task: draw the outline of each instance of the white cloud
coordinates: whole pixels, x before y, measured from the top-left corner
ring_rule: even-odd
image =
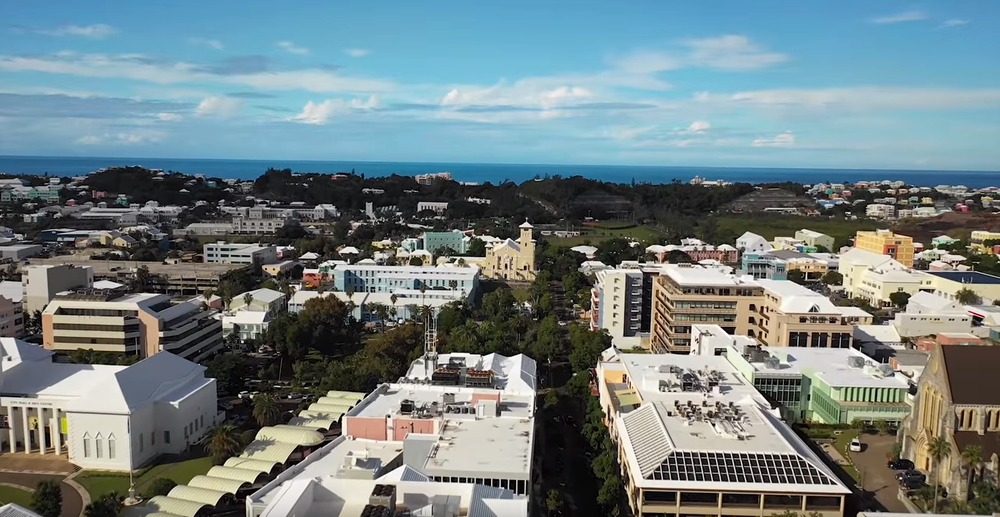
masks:
[[[157,113],[156,118],[161,121],[172,122],[182,120],[183,117],[181,115],[174,113]]]
[[[332,118],[339,114],[346,113],[352,111],[366,111],[378,108],[380,106],[380,102],[377,96],[373,95],[366,99],[357,98],[349,100],[339,99],[329,99],[319,103],[309,101],[303,108],[302,112],[286,120],[307,124],[318,125],[326,124]]]
[[[820,89],[781,89],[740,92],[732,94],[713,94],[705,92],[696,94],[694,99],[699,102],[732,105],[745,105],[776,108],[802,108],[851,110],[902,109],[940,110],[953,109],[967,109],[983,107],[1000,107],[1000,89],[921,88],[917,87],[847,87]]]
[[[296,45],[294,42],[285,40],[287,41],[278,41],[276,44],[279,48],[293,54],[302,55],[309,55],[311,51],[307,48]]]
[[[789,59],[787,55],[775,52],[770,52],[760,45],[752,43],[745,35],[725,35],[720,37],[689,40],[683,43],[691,49],[691,55],[687,57],[686,61],[689,66],[700,67],[723,70],[746,70],[762,68],[781,63]]]
[[[359,58],[367,56],[373,52],[371,50],[362,48],[352,48],[350,49],[345,49],[344,52],[347,55],[354,58]]]
[[[699,134],[704,133],[711,128],[711,124],[706,121],[693,121],[687,128],[683,130],[678,131],[679,134]]]
[[[641,127],[612,127],[602,132],[599,136],[610,138],[616,140],[632,140],[656,130],[656,126],[643,126]]]
[[[578,86],[571,86],[565,85],[547,89],[546,85],[522,81],[509,86],[502,83],[489,87],[481,87],[469,86],[451,89],[440,101],[440,105],[453,107],[468,106],[502,106],[544,108],[575,103],[591,98],[594,94],[591,90]]]
[[[38,72],[90,77],[128,79],[158,84],[224,84],[271,90],[301,90],[323,93],[363,93],[384,92],[395,88],[394,84],[386,80],[346,76],[329,70],[305,69],[232,75],[221,75],[205,73],[200,65],[183,62],[159,62],[149,56],[141,54],[79,54],[72,52],[61,52],[50,56],[10,56],[0,55],[0,71],[21,72]]]
[[[946,29],[958,27],[966,25],[972,22],[966,19],[949,19],[942,23],[939,27],[939,29]]]
[[[787,131],[772,138],[757,138],[753,140],[752,145],[754,147],[789,147],[794,146],[796,139],[792,131]]]
[[[189,43],[195,45],[207,47],[216,50],[224,50],[225,46],[221,41],[217,40],[198,37],[193,37],[188,39]]]
[[[878,24],[891,24],[924,20],[928,18],[927,14],[925,12],[916,10],[911,10],[888,15],[879,16],[869,19],[869,23]]]
[[[142,145],[161,141],[166,135],[165,133],[153,131],[136,131],[132,132],[121,132],[113,134],[107,133],[100,135],[88,135],[78,138],[75,142],[80,145]]]
[[[41,34],[56,36],[73,36],[100,39],[110,36],[117,32],[115,28],[105,24],[79,25],[70,24],[51,29],[42,29],[35,31]]]
[[[207,97],[200,102],[195,111],[195,116],[202,117],[208,116],[227,117],[235,115],[242,106],[242,102],[237,99],[229,97]]]

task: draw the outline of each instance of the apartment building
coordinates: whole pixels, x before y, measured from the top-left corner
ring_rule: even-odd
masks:
[[[879,230],[871,231],[857,231],[853,247],[874,253],[888,256],[909,268],[913,267],[914,253],[914,246],[913,239],[907,236],[896,234],[889,230]]]
[[[332,271],[333,284],[337,291],[360,293],[392,293],[398,291],[418,291],[422,288],[426,291],[455,291],[471,297],[478,293],[480,270],[476,266],[462,267],[449,265],[437,266],[397,266],[366,264],[346,264],[336,266]]]
[[[896,207],[891,204],[874,203],[866,205],[866,216],[871,218],[882,219],[890,219],[896,216]]]
[[[38,265],[26,266],[22,268],[22,280],[24,292],[23,305],[28,314],[33,314],[44,309],[57,293],[93,286],[94,278],[94,269],[90,266],[80,266],[69,264],[62,265]]]
[[[253,265],[262,265],[277,262],[277,247],[258,244],[239,244],[220,241],[216,243],[204,245],[204,262],[209,263],[219,263]]]
[[[653,284],[650,348],[657,353],[689,353],[691,324],[718,324],[731,333],[747,335],[757,324],[751,322],[763,293],[763,288],[750,277],[739,277],[714,268],[707,268],[686,264],[666,265]]]
[[[927,273],[933,280],[933,289],[934,293],[952,300],[956,300],[956,294],[963,290],[970,290],[983,299],[983,303],[990,304],[1000,299],[1000,277],[976,271],[928,271]]]
[[[762,279],[787,280],[788,265],[786,261],[778,257],[774,256],[769,252],[759,253],[754,252],[752,253],[744,253],[741,259],[741,274],[750,276],[755,279]]]
[[[599,397],[621,467],[626,495],[633,515],[765,516],[787,512],[832,517],[844,516],[846,498],[851,492],[824,462],[780,419],[779,410],[723,356],[710,355],[623,354],[608,350],[596,368]]]
[[[970,237],[970,249],[977,253],[988,253],[992,251],[992,246],[987,246],[986,243],[990,241],[1000,241],[1000,232],[982,230],[972,231]]]
[[[803,229],[796,231],[794,238],[810,246],[818,248],[822,247],[829,251],[834,251],[834,237],[825,234],[807,229]]]
[[[912,295],[922,291],[927,292],[934,292],[933,277],[923,272],[913,270],[894,259],[886,255],[857,248],[853,248],[840,256],[839,269],[843,277],[842,288],[849,297],[862,299],[876,307],[889,306],[891,302],[890,295],[895,292],[903,292]]]
[[[760,280],[756,282],[763,288],[761,300],[752,306],[751,322],[756,322],[757,326],[749,331],[746,335],[757,338],[763,344],[776,347],[850,348],[855,326],[872,323],[872,315],[856,307],[842,307],[835,305],[825,296],[791,281]]]
[[[649,348],[648,340],[650,335],[653,286],[655,277],[659,276],[661,268],[654,266],[628,267],[620,266],[616,269],[607,269],[596,272],[594,286],[591,291],[591,313],[590,330],[605,330],[611,335],[614,345],[620,349],[635,348]]]
[[[57,295],[42,314],[43,344],[44,349],[66,352],[83,349],[148,357],[160,352],[170,352],[186,359],[196,362],[217,352],[222,348],[222,323],[214,317],[214,311],[202,309],[201,303],[196,300],[174,303],[169,296],[149,293],[126,294],[121,290],[106,290],[86,289]]]
[[[893,324],[900,337],[914,338],[923,336],[936,335],[943,333],[968,333],[972,330],[973,316],[965,308],[956,302],[945,297],[925,292],[918,292],[910,297],[904,311],[895,313]]]
[[[24,332],[24,313],[21,301],[8,298],[5,296],[0,295],[0,337],[21,337]]]

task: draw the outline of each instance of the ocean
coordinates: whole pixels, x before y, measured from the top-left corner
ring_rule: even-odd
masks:
[[[449,171],[457,181],[482,183],[508,180],[520,182],[537,177],[560,175],[564,177],[578,175],[597,180],[624,183],[634,182],[665,183],[675,180],[687,182],[696,176],[706,179],[734,182],[763,183],[791,181],[803,183],[897,180],[915,186],[960,185],[975,188],[1000,185],[1000,172],[962,171],[752,168],[730,167],[627,166],[611,165],[550,165],[396,162],[196,159],[104,157],[48,157],[0,156],[0,173],[63,176],[84,175],[100,168],[129,165],[223,178],[254,179],[271,167],[305,173],[355,172],[370,177],[387,176],[392,174],[411,175]]]

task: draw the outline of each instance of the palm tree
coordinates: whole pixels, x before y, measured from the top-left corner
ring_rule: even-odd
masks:
[[[215,295],[215,291],[214,290],[210,288],[206,288],[203,292],[203,296],[206,304],[210,304],[211,302],[211,298]]]
[[[868,427],[864,420],[859,418],[855,418],[851,423],[851,428],[860,432],[858,433],[864,432]]]
[[[932,472],[936,470],[934,488],[933,513],[937,513],[938,501],[938,492],[940,477],[940,462],[951,454],[951,447],[947,439],[941,436],[932,439],[927,445],[927,452],[934,462]]]
[[[972,492],[973,481],[983,460],[981,446],[975,444],[971,444],[961,451],[961,457],[964,463],[966,464],[969,471],[968,482],[969,492]]]
[[[239,453],[241,448],[240,433],[239,428],[231,424],[221,424],[213,427],[208,431],[208,436],[205,443],[205,448],[216,464],[220,464],[226,459]]]
[[[273,394],[269,393],[259,393],[253,397],[253,406],[252,415],[261,426],[267,426],[272,424],[277,421],[281,413],[277,400]]]
[[[87,505],[84,511],[85,517],[117,517],[121,511],[124,505],[124,498],[116,492],[112,491]]]
[[[246,308],[246,309],[250,309],[252,304],[254,300],[254,296],[249,292],[248,292],[244,294],[242,299]]]
[[[885,435],[889,433],[890,428],[887,420],[881,419],[875,421],[875,427],[878,431],[879,435]]]

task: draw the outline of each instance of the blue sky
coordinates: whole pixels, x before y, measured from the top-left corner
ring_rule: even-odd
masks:
[[[168,2],[0,0],[0,154],[271,159],[879,168],[1000,169],[1000,3],[984,0],[927,2],[864,1],[812,2],[760,0],[755,2],[577,1],[291,2],[177,0]]]

